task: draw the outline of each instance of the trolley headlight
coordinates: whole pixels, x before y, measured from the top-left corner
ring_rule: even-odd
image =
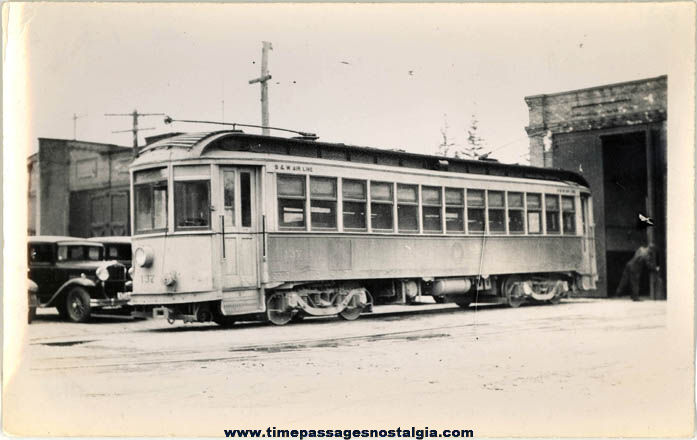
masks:
[[[96,270],[96,276],[102,281],[107,281],[109,278],[109,272],[106,266],[102,265],[103,266],[99,266]]]
[[[147,267],[151,266],[153,259],[153,252],[151,248],[147,246],[144,246],[136,248],[134,256],[135,261],[138,266],[143,267]]]

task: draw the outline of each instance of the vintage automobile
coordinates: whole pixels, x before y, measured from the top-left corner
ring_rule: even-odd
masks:
[[[81,238],[59,236],[32,236],[28,241],[29,279],[37,284],[38,307],[56,307],[61,317],[74,322],[87,322],[95,309],[115,309],[125,304],[127,300],[122,298],[124,292],[131,287],[127,280],[127,268],[117,261],[104,261],[104,245]]]
[[[101,243],[104,247],[104,260],[115,260],[124,265],[129,270],[132,266],[132,257],[131,240],[130,236],[104,236],[100,237],[92,237],[87,240]]]

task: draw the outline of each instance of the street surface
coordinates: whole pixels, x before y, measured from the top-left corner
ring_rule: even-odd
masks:
[[[61,323],[53,309],[42,310],[29,329],[29,340],[18,372],[4,392],[4,424],[6,432],[27,435],[199,435],[222,436],[225,428],[370,428],[423,427],[473,429],[476,436],[630,436],[679,434],[691,421],[692,365],[675,359],[663,348],[669,346],[665,302],[614,300],[574,299],[555,305],[524,306],[516,310],[494,305],[464,311],[451,304],[440,305],[376,307],[376,313],[348,322],[335,318],[310,319],[280,327],[257,323],[241,323],[228,330],[212,324],[168,324],[163,320],[134,321],[126,317],[96,317],[90,324]]]

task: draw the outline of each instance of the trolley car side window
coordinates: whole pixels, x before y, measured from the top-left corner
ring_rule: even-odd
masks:
[[[446,219],[446,232],[464,232],[464,195],[462,189],[452,188],[445,188],[445,197],[446,209],[445,213]]]
[[[210,227],[210,203],[209,201],[210,185],[208,180],[195,180],[191,181],[176,181],[174,184],[174,199],[175,225],[177,229],[206,229]]]
[[[547,233],[560,234],[559,213],[559,197],[556,195],[546,195],[545,198],[546,230]]]
[[[492,233],[506,233],[505,224],[505,216],[504,193],[501,191],[488,191],[488,205],[489,227],[489,231]]]
[[[542,234],[541,225],[541,194],[534,194],[526,193],[527,220],[528,226],[528,234]]]
[[[509,233],[514,234],[520,234],[525,232],[524,224],[524,220],[523,197],[522,193],[509,192],[507,195],[508,199],[508,225]]]
[[[418,187],[415,185],[405,185],[399,184],[397,188],[398,212],[398,228],[399,232],[417,232],[419,228],[418,221]]]
[[[371,182],[370,190],[371,200],[371,227],[375,230],[392,231],[394,227],[393,214],[393,184],[382,182]]]
[[[277,175],[277,182],[278,205],[279,221],[280,228],[305,229],[305,176],[289,175]]]
[[[572,235],[576,234],[576,224],[575,220],[576,216],[575,207],[575,201],[573,197],[566,196],[562,196],[562,218],[563,234],[568,235]]]
[[[134,173],[135,233],[145,233],[164,230],[167,228],[167,172],[166,168],[157,168],[159,169],[139,171]]]
[[[366,186],[366,182],[362,181],[343,179],[342,182],[343,208],[343,221],[344,229],[361,230],[366,230],[366,205],[367,199]]]
[[[475,190],[467,189],[467,207],[468,231],[472,233],[483,233],[485,230],[485,207],[484,190]]]
[[[441,216],[442,206],[442,202],[441,187],[430,187],[422,186],[423,224],[424,231],[435,232],[442,232],[442,220]]]
[[[311,222],[312,228],[335,230],[337,225],[337,214],[336,210],[337,204],[337,190],[336,192],[337,183],[336,179],[320,177],[310,177],[310,200]]]

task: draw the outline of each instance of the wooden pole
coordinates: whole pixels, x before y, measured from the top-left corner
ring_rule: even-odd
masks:
[[[271,42],[263,41],[262,46],[261,76],[255,79],[249,80],[249,84],[260,83],[261,89],[261,115],[262,135],[269,135],[269,130],[267,127],[269,126],[268,91],[268,86],[267,82],[272,78],[268,71],[268,51],[273,49]]]

